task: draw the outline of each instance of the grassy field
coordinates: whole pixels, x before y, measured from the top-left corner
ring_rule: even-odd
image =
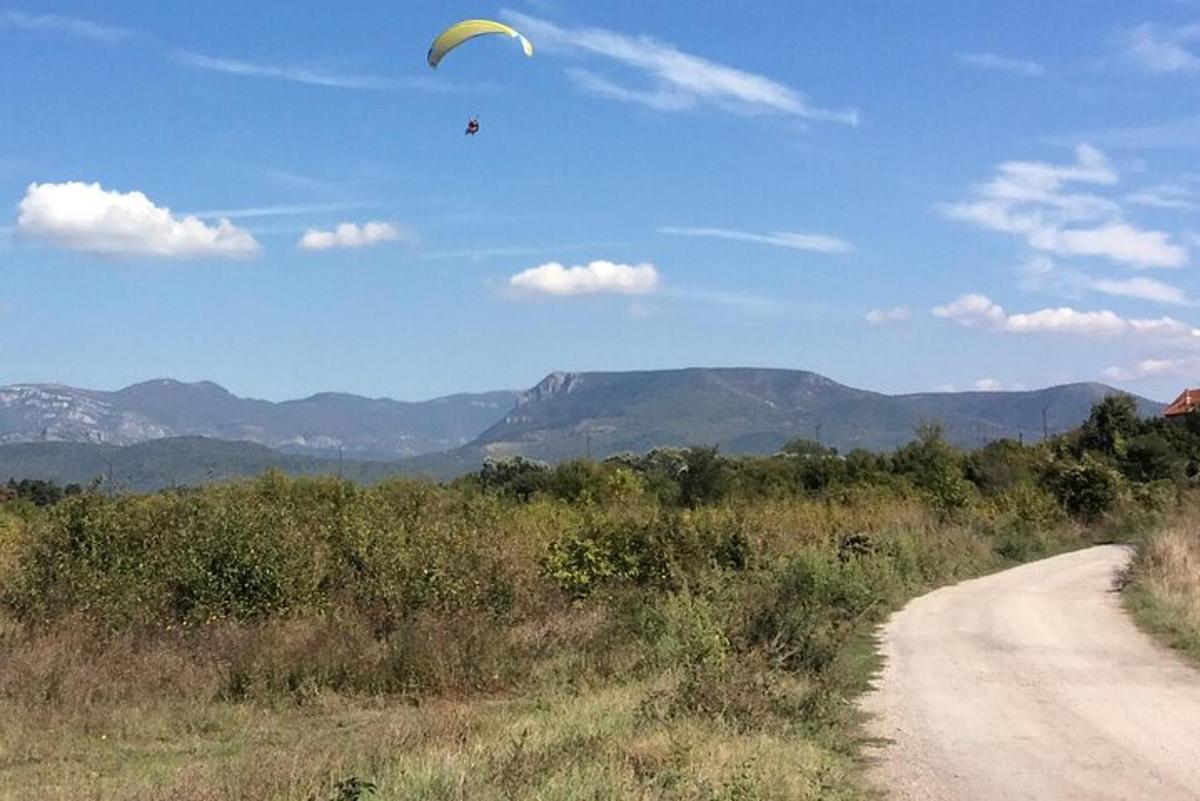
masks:
[[[1149,535],[1139,545],[1125,592],[1125,600],[1135,619],[1147,630],[1200,665],[1200,527],[1192,514],[1180,515],[1180,523]]]
[[[984,496],[948,512],[925,495],[881,486],[846,487],[826,496],[786,495],[688,506],[670,505],[614,468],[587,497],[526,499],[400,480],[368,489],[333,480],[266,477],[254,482],[145,496],[68,498],[48,511],[0,518],[0,578],[5,608],[0,637],[0,799],[493,799],[851,799],[868,797],[859,780],[856,714],[850,700],[864,687],[874,661],[867,635],[888,610],[933,586],[1088,542],[1099,533],[1071,521],[1051,499],[1026,487]]]

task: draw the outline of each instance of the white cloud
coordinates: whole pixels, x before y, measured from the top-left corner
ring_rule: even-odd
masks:
[[[1138,267],[1179,267],[1187,261],[1187,251],[1172,241],[1170,234],[1160,231],[1142,230],[1123,222],[1114,222],[1090,229],[1066,229],[1044,228],[1030,234],[1029,243],[1035,248],[1067,256],[1087,256],[1104,257],[1116,262]]]
[[[354,249],[367,247],[382,243],[412,238],[409,233],[390,223],[382,222],[368,222],[361,225],[353,223],[342,223],[331,231],[307,230],[296,246],[304,250]]]
[[[1083,144],[1076,148],[1076,163],[1064,166],[1035,162],[1009,162],[1001,164],[991,180],[974,188],[975,199],[945,206],[941,210],[949,217],[1020,237],[1035,250],[1063,256],[1098,257],[1136,268],[1179,267],[1187,262],[1188,251],[1165,232],[1138,228],[1124,220],[1123,208],[1115,201],[1089,193],[1067,191],[1068,184],[1115,185],[1120,178],[1104,154],[1096,148]]]
[[[405,82],[377,76],[348,74],[322,68],[300,65],[283,65],[259,63],[217,57],[186,51],[179,51],[174,54],[175,59],[183,65],[204,70],[239,76],[264,78],[332,88],[383,91],[398,88],[403,85],[424,86],[425,82],[417,80]]]
[[[784,248],[833,254],[845,253],[852,250],[852,246],[843,240],[830,236],[819,234],[783,231],[760,234],[719,228],[701,227],[663,227],[658,230],[663,234],[693,237],[704,237],[771,245]]]
[[[322,204],[264,206],[253,207],[195,211],[190,214],[203,219],[223,218],[234,219],[269,218],[278,217],[301,216],[332,213],[360,207],[365,204],[349,203],[328,203]]]
[[[971,66],[1030,77],[1037,77],[1043,75],[1045,71],[1043,66],[1037,62],[1002,56],[991,53],[960,53],[956,55],[960,62]]]
[[[908,307],[901,305],[890,308],[870,310],[866,315],[865,318],[868,323],[876,326],[907,321],[911,318],[911,312]]]
[[[1157,208],[1172,209],[1195,209],[1199,206],[1197,193],[1185,187],[1173,184],[1162,184],[1155,186],[1147,187],[1126,196],[1126,201],[1134,204]]]
[[[1174,28],[1146,23],[1134,28],[1128,35],[1125,52],[1126,58],[1143,70],[1154,73],[1200,72],[1200,56],[1190,45],[1200,40],[1200,24],[1191,24]]]
[[[573,69],[567,72],[583,89],[611,98],[641,104],[660,111],[681,111],[707,105],[731,112],[746,114],[780,114],[809,120],[857,125],[859,114],[854,109],[832,110],[814,106],[799,92],[770,78],[717,63],[685,52],[647,36],[633,36],[599,28],[566,29],[544,20],[512,11],[504,11],[503,15],[530,37],[542,52],[601,57],[641,73],[651,80],[647,88],[630,88],[587,70]]]
[[[993,302],[986,296],[979,294],[968,294],[961,296],[945,306],[936,307],[933,311],[934,316],[954,320],[967,327],[1003,327],[1007,318],[1003,308]]]
[[[1158,377],[1177,375],[1187,375],[1194,376],[1200,366],[1200,360],[1193,357],[1184,358],[1151,358],[1141,360],[1128,367],[1111,366],[1102,371],[1102,376],[1108,380],[1121,381],[1135,381]]]
[[[1200,343],[1200,330],[1174,318],[1164,316],[1159,318],[1141,319],[1124,318],[1109,310],[1082,311],[1069,307],[1049,308],[1027,313],[1010,315],[998,304],[982,294],[968,294],[933,310],[934,316],[952,320],[966,327],[978,327],[1006,333],[1021,334],[1060,334],[1104,338],[1134,336],[1162,341]]]
[[[1110,336],[1124,334],[1128,327],[1128,323],[1112,311],[1081,311],[1068,307],[1042,309],[1034,312],[1009,316],[1003,323],[1002,330],[1014,333],[1058,333],[1089,336]]]
[[[194,216],[176,217],[168,208],[155,206],[141,191],[124,193],[105,190],[97,183],[68,182],[57,184],[31,184],[20,204],[16,232],[22,238],[111,258],[138,258],[243,257],[257,252],[259,246],[251,235],[223,218],[210,226]]]
[[[1191,305],[1183,289],[1154,279],[1142,278],[1132,278],[1130,279],[1095,279],[1090,282],[1090,287],[1096,291],[1115,296],[1141,299],[1171,305]]]
[[[1086,292],[1096,292],[1112,296],[1132,298],[1170,305],[1192,305],[1183,289],[1158,280],[1140,277],[1127,279],[1095,278],[1078,270],[1061,267],[1047,256],[1035,255],[1027,260],[1019,269],[1019,287],[1030,291],[1047,291],[1074,299],[1080,297]]]
[[[559,262],[552,262],[528,269],[510,277],[508,286],[518,293],[525,295],[570,296],[590,294],[648,294],[654,292],[660,284],[659,274],[653,264],[628,265],[599,260],[583,266],[566,267]]]
[[[134,35],[127,29],[95,22],[80,18],[53,14],[30,14],[17,11],[0,12],[0,28],[9,28],[30,31],[64,33],[68,35],[114,45]]]
[[[989,377],[981,378],[974,382],[974,390],[981,392],[997,392],[1002,390],[1002,385],[1000,381],[994,378]]]

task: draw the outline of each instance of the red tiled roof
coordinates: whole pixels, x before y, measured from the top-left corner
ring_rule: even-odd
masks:
[[[1187,414],[1200,407],[1200,389],[1196,388],[1190,388],[1185,390],[1177,399],[1168,406],[1164,412],[1164,416],[1169,417],[1183,415]]]

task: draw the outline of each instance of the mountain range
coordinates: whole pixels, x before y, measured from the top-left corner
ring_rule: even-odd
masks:
[[[200,436],[224,440],[253,442],[288,453],[335,458],[390,460],[450,449],[470,442],[510,409],[518,393],[505,391],[455,395],[414,403],[337,393],[324,393],[280,403],[238,397],[212,382],[187,383],[166,379],[136,384],[112,393],[50,384],[25,384],[0,387],[0,443],[86,442],[125,446],[165,438]]]
[[[846,451],[856,447],[887,451],[908,441],[919,424],[938,421],[951,442],[968,449],[1002,437],[1033,440],[1078,426],[1096,401],[1119,390],[1096,383],[1077,383],[1030,391],[890,395],[849,387],[812,372],[753,368],[695,368],[658,371],[553,373],[528,391],[454,395],[416,404],[333,393],[278,403],[237,397],[215,384],[155,380],[110,393],[44,384],[0,387],[0,480],[12,476],[84,482],[110,469],[121,473],[122,484],[139,489],[256,473],[273,466],[295,473],[334,473],[366,481],[401,472],[448,478],[477,468],[489,456],[521,455],[550,462],[665,446],[718,445],[725,453],[772,453],[793,437],[809,437]],[[1163,404],[1137,397],[1142,414],[1159,414]]]

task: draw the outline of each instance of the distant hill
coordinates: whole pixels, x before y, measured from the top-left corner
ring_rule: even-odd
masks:
[[[107,481],[110,471],[114,485],[122,490],[151,491],[174,485],[199,485],[233,478],[255,476],[274,468],[295,475],[339,475],[363,483],[372,483],[403,471],[397,465],[379,462],[326,459],[282,453],[254,443],[225,441],[196,437],[162,439],[126,446],[91,443],[50,442],[0,445],[0,480],[33,478],[85,485],[96,479]]]
[[[856,447],[887,451],[909,441],[919,423],[939,421],[951,442],[969,449],[1001,437],[1035,439],[1080,425],[1095,402],[1119,390],[1096,383],[1078,383],[1025,392],[928,393],[892,396],[845,386],[815,373],[789,370],[697,368],[659,371],[551,374],[528,392],[456,396],[415,404],[331,394],[278,404],[237,398],[216,385],[156,381],[108,394],[46,385],[0,388],[0,444],[0,481],[10,476],[83,482],[105,472],[111,458],[116,476],[132,488],[148,488],[256,473],[273,466],[298,474],[338,472],[337,449],[344,448],[343,475],[367,481],[400,471],[450,478],[478,468],[485,457],[517,454],[553,462],[589,455],[598,458],[625,451],[642,452],[658,446],[717,445],[726,453],[772,453],[793,437],[816,438],[845,452]],[[1163,404],[1138,398],[1143,414],[1159,414]],[[177,438],[180,432],[208,437]]]
[[[728,453],[771,453],[793,437],[816,438],[845,452],[856,447],[887,451],[912,439],[914,428],[924,422],[939,421],[954,444],[971,449],[998,438],[1040,439],[1044,429],[1053,435],[1081,424],[1096,401],[1120,391],[1102,384],[1079,383],[1026,392],[931,393],[893,396],[848,387],[812,372],[768,369],[697,369],[666,371],[552,374],[518,399],[514,409],[471,444],[446,454],[431,454],[405,461],[406,466],[436,475],[448,475],[475,468],[486,456],[522,455],[554,462],[590,454],[598,458],[624,451],[644,451],[657,446],[715,444]],[[1144,414],[1157,414],[1163,405],[1144,398],[1137,399]]]
[[[348,459],[395,459],[454,448],[470,442],[511,408],[518,393],[505,391],[476,394],[460,394],[414,404],[331,392],[280,403],[240,398],[212,382],[186,383],[165,379],[138,384],[113,393],[44,384],[0,386],[0,443],[65,442],[125,445],[172,437],[195,436],[258,443],[290,453],[336,457],[341,450]]]

